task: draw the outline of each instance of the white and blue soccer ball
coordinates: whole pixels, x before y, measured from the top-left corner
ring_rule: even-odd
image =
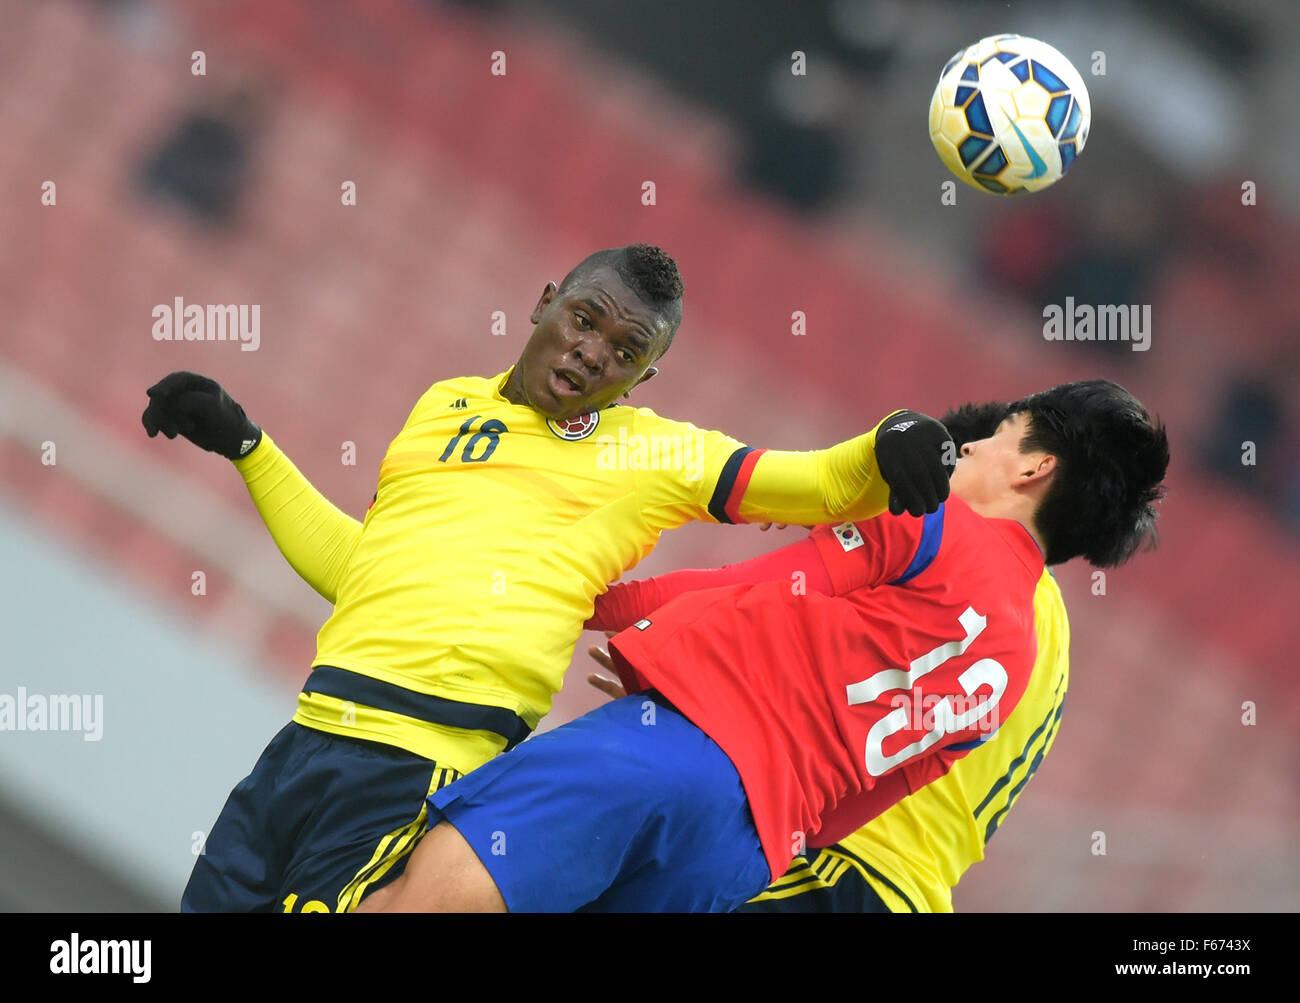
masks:
[[[1042,190],[1061,178],[1084,148],[1090,125],[1090,102],[1083,79],[1067,58],[1048,43],[1015,34],[989,36],[954,55],[943,68],[931,100],[929,115],[930,139],[943,162],[958,178],[983,190],[1003,195]]]

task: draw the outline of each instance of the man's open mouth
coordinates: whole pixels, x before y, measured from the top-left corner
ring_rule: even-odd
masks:
[[[585,384],[576,374],[566,370],[553,370],[549,380],[551,390],[556,396],[569,397],[581,396],[585,391]]]

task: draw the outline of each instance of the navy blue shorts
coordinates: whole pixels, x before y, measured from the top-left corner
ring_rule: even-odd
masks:
[[[764,889],[771,877],[738,773],[722,749],[660,696],[651,692],[616,700],[560,728],[535,737],[429,797],[431,827],[444,818],[463,835],[491,875],[511,912],[603,911],[636,912],[729,911]]]
[[[759,895],[740,906],[736,912],[796,913],[889,913],[893,911],[868,880],[868,872],[896,895],[900,912],[904,907],[914,913],[919,910],[895,884],[856,855],[838,845],[812,852],[810,858],[797,857],[787,872]]]
[[[234,788],[204,844],[182,898],[183,912],[334,912],[354,909],[362,895],[397,878],[427,825],[426,796],[459,777],[459,773],[401,749],[328,734],[290,723],[269,744],[249,775]]]

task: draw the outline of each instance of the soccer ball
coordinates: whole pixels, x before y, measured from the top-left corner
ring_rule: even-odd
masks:
[[[1062,177],[1085,146],[1090,124],[1090,104],[1084,81],[1071,63],[1050,44],[1014,34],[990,36],[955,54],[942,69],[929,109],[930,138],[943,163],[958,177],[975,187],[1001,195],[1042,190]]]

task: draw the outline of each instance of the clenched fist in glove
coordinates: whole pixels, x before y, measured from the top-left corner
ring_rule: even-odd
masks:
[[[890,487],[889,511],[896,516],[906,511],[913,517],[935,512],[949,494],[948,479],[955,467],[956,453],[951,437],[942,423],[931,417],[914,411],[902,411],[890,417],[876,435],[875,452],[880,473]]]
[[[248,455],[262,440],[262,430],[248,419],[242,407],[230,397],[218,383],[206,377],[190,372],[173,372],[148,389],[149,403],[141,417],[144,427],[150,438],[161,432],[170,439],[179,434],[201,448],[235,460]]]

